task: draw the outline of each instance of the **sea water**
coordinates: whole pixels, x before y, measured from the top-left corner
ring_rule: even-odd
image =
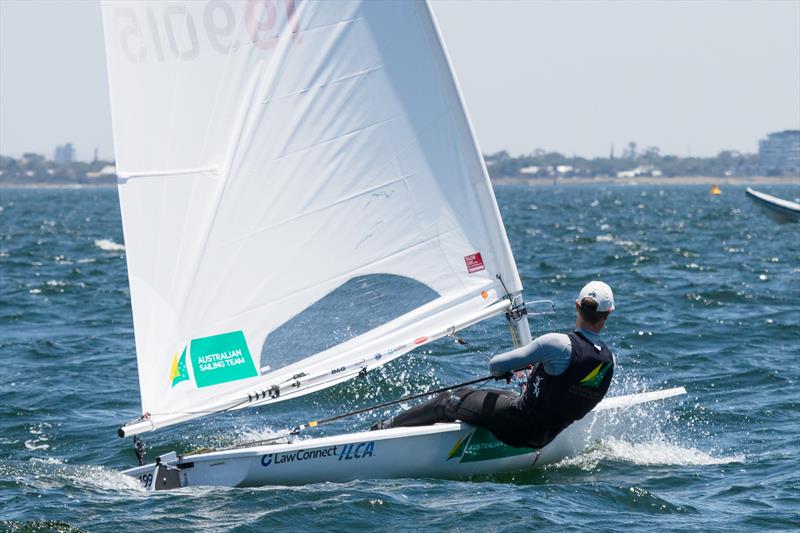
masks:
[[[140,414],[124,244],[115,190],[0,190],[0,528],[21,531],[86,529],[92,531],[183,530],[493,530],[546,529],[651,531],[656,529],[716,531],[789,530],[800,528],[800,384],[800,224],[776,224],[746,199],[743,187],[725,186],[722,196],[710,197],[707,186],[565,186],[500,186],[495,189],[528,299],[553,299],[557,314],[532,319],[533,334],[568,330],[574,319],[573,301],[584,282],[600,278],[614,287],[617,306],[604,335],[619,359],[611,395],[684,385],[688,395],[626,411],[620,415],[620,430],[578,456],[527,474],[462,481],[423,479],[375,480],[285,488],[191,488],[151,495],[118,471],[136,463],[130,441],[117,438],[115,428]],[[486,359],[444,339],[397,360],[367,376],[294,401],[217,416],[146,435],[148,455],[262,439],[295,424],[485,375]],[[500,317],[462,332],[470,344],[490,354],[509,348],[506,324]],[[394,411],[387,409],[309,431],[309,436],[361,429]],[[798,186],[763,186],[765,192],[792,199],[800,195]],[[324,327],[308,334],[326,335]]]

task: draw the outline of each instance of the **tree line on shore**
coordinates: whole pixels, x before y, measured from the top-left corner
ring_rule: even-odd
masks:
[[[97,160],[90,162],[77,161],[61,162],[49,160],[43,155],[32,153],[25,153],[21,158],[17,159],[0,155],[0,184],[18,185],[35,184],[112,184],[116,183],[116,171],[113,161]]]
[[[757,154],[748,154],[730,150],[721,151],[714,157],[681,157],[673,155],[662,155],[658,147],[648,147],[642,151],[638,149],[636,143],[630,142],[619,158],[611,154],[607,157],[587,158],[574,155],[570,157],[558,152],[539,150],[534,151],[529,154],[512,158],[505,150],[484,157],[491,176],[495,178],[506,177],[535,178],[570,177],[635,177],[639,176],[692,177],[756,176],[762,173]]]

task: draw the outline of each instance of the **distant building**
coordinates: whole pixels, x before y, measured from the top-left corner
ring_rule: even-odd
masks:
[[[763,173],[770,175],[789,173],[800,173],[800,130],[785,130],[785,131],[768,134],[767,138],[759,141],[759,167]]]
[[[559,165],[555,168],[559,174],[564,174],[569,173],[573,171],[573,166],[569,165]]]
[[[619,178],[633,178],[643,176],[659,177],[662,176],[662,171],[651,165],[642,165],[630,170],[628,170],[617,172],[616,175]]]
[[[69,163],[73,161],[75,156],[75,151],[73,145],[70,143],[68,143],[63,146],[56,146],[55,152],[54,161],[58,163]]]
[[[86,177],[90,179],[95,179],[103,177],[116,177],[116,170],[115,165],[105,165],[100,171],[94,172],[87,172]]]

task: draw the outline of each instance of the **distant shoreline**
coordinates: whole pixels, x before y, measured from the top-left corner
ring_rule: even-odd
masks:
[[[512,177],[491,179],[494,184],[503,185],[553,186],[594,185],[619,185],[626,186],[649,185],[667,186],[704,185],[708,186],[715,184],[720,186],[727,185],[800,185],[800,176],[780,177],[759,176],[751,177],[646,177],[642,176],[634,178],[591,177],[573,177],[553,179],[554,178],[524,178]],[[7,189],[38,189],[61,190],[102,189],[117,189],[117,183],[90,184],[84,183],[32,183],[28,184],[0,183],[0,190]]]
[[[0,183],[0,190],[5,189],[50,189],[54,190],[87,189],[117,189],[117,183],[92,184],[78,183],[28,183],[24,184],[10,183]]]
[[[763,176],[741,177],[657,177],[647,177],[643,176],[632,178],[597,177],[579,177],[559,178],[555,180],[551,178],[498,178],[492,179],[493,184],[506,185],[510,184],[535,186],[572,185],[585,185],[589,184],[634,186],[639,185],[703,185],[710,186],[715,183],[720,186],[727,185],[769,185],[773,184],[800,185],[800,176],[778,177]]]

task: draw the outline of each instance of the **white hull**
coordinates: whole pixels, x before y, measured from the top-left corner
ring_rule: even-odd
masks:
[[[800,221],[800,204],[779,198],[753,189],[748,187],[745,194],[750,198],[772,218],[779,222],[795,222]]]
[[[139,478],[148,489],[154,490],[203,485],[231,486],[294,485],[324,482],[343,482],[358,479],[419,478],[463,478],[469,476],[518,472],[553,463],[578,454],[604,434],[609,411],[686,393],[682,387],[666,390],[607,399],[591,413],[565,430],[552,442],[541,450],[512,448],[497,441],[485,430],[461,423],[392,429],[302,440],[287,444],[274,444],[185,456],[172,461],[162,455],[165,466],[153,464],[126,470],[125,474]]]

